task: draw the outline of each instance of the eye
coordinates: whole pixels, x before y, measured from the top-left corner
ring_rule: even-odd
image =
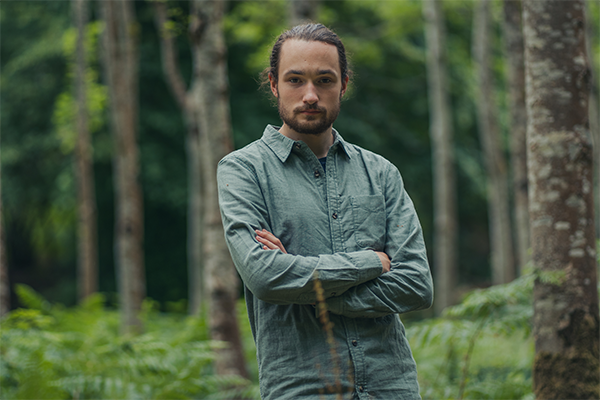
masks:
[[[321,78],[320,81],[320,83],[325,84],[329,84],[333,82],[331,78]]]
[[[288,81],[293,84],[300,83],[300,79],[298,78],[289,78]]]

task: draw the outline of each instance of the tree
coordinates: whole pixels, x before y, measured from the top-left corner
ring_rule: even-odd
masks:
[[[80,301],[98,291],[98,269],[95,195],[92,158],[91,154],[90,131],[88,121],[88,113],[86,79],[85,33],[85,29],[88,17],[88,2],[84,0],[73,0],[73,16],[77,31],[75,85],[75,95],[77,107],[77,126],[78,136],[76,150],[76,168],[79,218],[78,225],[78,292]]]
[[[530,190],[530,219],[532,246],[532,258],[537,277],[534,286],[534,333],[536,353],[533,368],[534,390],[537,399],[596,399],[600,396],[599,341],[599,320],[593,202],[593,174],[592,169],[593,151],[588,135],[588,86],[589,74],[584,39],[584,5],[582,0],[545,2],[526,0],[523,14],[527,89],[529,186]]]
[[[4,233],[2,210],[1,181],[1,165],[0,167],[0,317],[1,317],[10,311],[10,291],[6,253]]]
[[[511,145],[511,165],[513,181],[514,215],[514,229],[516,241],[516,264],[519,271],[529,260],[528,250],[530,246],[528,202],[526,133],[527,123],[527,118],[525,102],[525,78],[524,57],[521,10],[521,0],[503,0],[503,28],[506,68],[507,95],[510,118],[509,128]]]
[[[590,66],[590,85],[589,108],[590,132],[594,147],[595,173],[595,187],[600,188],[600,96],[599,74],[593,62],[593,47],[592,42],[596,31],[594,28],[592,13],[590,9],[590,0],[585,0],[586,31],[586,49]],[[600,230],[600,191],[596,193],[596,231]]]
[[[495,285],[510,282],[514,277],[514,262],[510,218],[507,173],[506,163],[502,153],[499,129],[497,118],[497,108],[494,103],[493,80],[491,60],[491,23],[490,0],[480,0],[474,15],[473,40],[473,53],[476,67],[478,91],[477,96],[477,113],[479,137],[483,150],[488,179],[488,214],[490,229],[492,280]]]
[[[445,52],[446,47],[445,30],[440,0],[425,0],[423,4],[423,13],[425,21],[425,31],[427,43],[427,62],[430,114],[430,134],[431,138],[434,182],[434,267],[436,288],[435,313],[439,315],[444,308],[453,304],[453,294],[457,279],[456,256],[457,240],[457,220],[452,125]]]
[[[101,2],[105,25],[104,44],[104,61],[109,90],[112,126],[115,142],[114,171],[116,214],[116,232],[115,236],[116,262],[122,319],[122,330],[126,332],[130,331],[141,330],[141,322],[137,316],[145,295],[145,280],[143,254],[143,218],[141,186],[139,180],[139,158],[136,140],[138,117],[138,67],[137,28],[134,15],[134,2],[107,0]]]
[[[294,26],[305,23],[312,22],[317,22],[316,19],[318,11],[320,0],[289,0],[289,16],[290,26]]]
[[[201,163],[200,144],[199,106],[194,95],[200,88],[200,75],[194,74],[190,89],[186,91],[186,86],[180,71],[174,33],[168,29],[168,10],[167,3],[162,1],[153,2],[155,10],[155,22],[160,33],[161,43],[161,56],[163,71],[172,93],[183,114],[187,129],[186,145],[188,181],[187,249],[188,263],[189,313],[196,316],[200,311],[204,295],[202,252],[203,210],[203,183]]]
[[[190,24],[190,33],[194,63],[194,74],[199,82],[192,95],[198,107],[200,140],[204,190],[204,230],[203,234],[204,274],[209,302],[209,324],[212,339],[226,341],[230,347],[222,350],[216,362],[216,366],[218,374],[235,374],[248,377],[244,359],[236,315],[236,303],[240,283],[225,241],[217,195],[216,169],[218,161],[233,149],[229,104],[226,49],[223,32],[224,1],[211,1],[193,0]]]

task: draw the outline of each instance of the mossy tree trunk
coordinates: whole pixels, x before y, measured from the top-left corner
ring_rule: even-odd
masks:
[[[534,391],[537,399],[598,399],[600,382],[599,357],[599,319],[594,222],[592,148],[589,137],[588,114],[589,67],[587,61],[584,39],[584,4],[581,0],[563,1],[547,1],[525,0],[523,13],[526,65],[528,128],[528,160],[530,199],[530,218],[533,262],[538,276],[534,288],[534,333],[536,354],[533,367]]]
[[[138,315],[145,295],[145,278],[143,252],[143,220],[142,197],[140,178],[139,152],[137,144],[138,114],[138,41],[139,27],[135,20],[134,8],[135,2],[125,1],[105,0],[101,2],[105,25],[104,40],[104,63],[108,82],[112,128],[115,141],[114,171],[116,216],[115,239],[115,262],[117,271],[123,333],[141,331],[142,325]]]
[[[444,308],[453,304],[457,277],[456,259],[457,239],[457,217],[452,124],[445,51],[446,47],[445,30],[443,19],[442,4],[440,0],[424,0],[423,5],[423,10],[427,48],[427,62],[430,127],[430,133],[432,148],[434,191],[434,258],[435,290],[436,296],[434,306],[436,315],[440,315]]]
[[[223,15],[226,2],[194,0],[192,4],[192,10],[190,22],[190,35],[192,42],[194,69],[194,79],[198,84],[191,94],[198,107],[200,140],[200,144],[203,176],[204,212],[203,250],[204,254],[204,278],[208,297],[209,325],[212,339],[228,342],[229,347],[220,351],[216,364],[218,374],[237,374],[248,378],[236,315],[236,303],[238,296],[240,282],[226,245],[217,196],[216,170],[218,161],[233,149],[229,103],[229,93],[227,73],[227,57],[223,29]]]

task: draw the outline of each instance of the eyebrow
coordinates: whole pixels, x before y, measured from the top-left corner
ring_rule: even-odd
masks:
[[[329,69],[325,69],[323,70],[319,70],[316,75],[328,75],[328,74],[332,75],[337,76],[336,72],[333,70]],[[300,70],[289,70],[284,73],[284,76],[291,75],[305,75],[304,71]]]

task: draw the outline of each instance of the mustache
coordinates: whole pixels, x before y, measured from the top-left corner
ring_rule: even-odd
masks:
[[[305,111],[315,111],[325,112],[326,110],[325,108],[321,107],[316,104],[311,104],[296,108],[294,111],[297,113],[299,113]]]

